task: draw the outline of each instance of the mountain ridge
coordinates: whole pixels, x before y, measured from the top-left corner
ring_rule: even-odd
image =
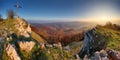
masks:
[[[0,37],[0,60],[46,60],[61,59],[67,60],[69,59],[73,59],[75,58],[71,55],[69,54],[71,53],[67,52],[67,50],[62,49],[62,47],[61,43],[55,44],[55,43],[52,45],[48,43],[41,37],[36,33],[35,32],[31,30],[29,23],[28,23],[24,20],[20,18],[16,18],[18,19],[8,19],[4,20],[1,22],[0,23],[0,32],[4,32],[4,34],[1,34]],[[3,28],[4,27],[6,28]]]

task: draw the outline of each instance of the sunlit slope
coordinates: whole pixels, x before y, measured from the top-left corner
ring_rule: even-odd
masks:
[[[102,36],[98,38],[102,40],[105,40],[107,44],[106,45],[107,50],[108,49],[112,49],[120,51],[120,31],[117,31],[109,28],[101,27],[97,27],[97,31],[96,29],[97,33],[98,34]]]
[[[32,32],[30,26],[29,28],[30,24],[28,23],[23,19],[17,18],[19,19],[13,18],[15,19],[6,19],[0,22],[0,36],[4,36],[4,37],[8,35],[13,34],[13,33],[19,35],[17,36],[21,35],[25,36],[23,35],[29,35],[31,33],[32,38],[38,41],[38,42],[45,43],[45,40],[36,33],[33,31]]]
[[[0,36],[4,36],[14,33],[18,35],[28,35],[28,32],[29,34],[31,30],[28,23],[23,19],[19,19],[21,18],[17,19],[16,18],[14,19],[6,19],[0,22]]]
[[[41,43],[46,43],[46,41],[36,33],[33,31],[31,33],[33,39],[34,39]]]

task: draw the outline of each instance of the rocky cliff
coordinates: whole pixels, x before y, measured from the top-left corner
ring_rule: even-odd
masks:
[[[16,19],[8,19],[7,21],[7,19],[0,22],[0,46],[1,44],[0,49],[1,47],[0,52],[0,60],[9,60],[7,59],[12,60],[21,60],[21,56],[20,53],[17,52],[21,51],[18,49],[22,49],[21,46],[23,47],[24,45],[24,47],[29,44],[29,46],[27,46],[27,48],[31,48],[32,50],[31,46],[35,46],[33,45],[28,43],[20,44],[16,44],[18,43],[16,42],[21,43],[20,41],[24,39],[26,39],[24,41],[28,40],[28,38],[30,42],[32,39],[29,39],[31,35],[30,36],[31,32],[30,24],[27,23],[24,19],[18,18]],[[31,49],[27,50],[29,51]]]

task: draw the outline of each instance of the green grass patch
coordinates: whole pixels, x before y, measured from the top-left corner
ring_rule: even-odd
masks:
[[[119,49],[120,45],[120,31],[117,31],[112,29],[101,27],[100,27],[96,30],[98,34],[103,36],[104,38],[99,37],[102,39],[106,41],[107,43],[107,49],[113,49],[119,51],[120,51],[120,47]]]

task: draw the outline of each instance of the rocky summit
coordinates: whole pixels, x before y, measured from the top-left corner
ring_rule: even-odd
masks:
[[[74,57],[66,50],[62,49],[62,46],[60,42],[58,43],[50,44],[46,42],[43,38],[33,31],[31,30],[30,26],[31,25],[24,20],[25,19],[19,18],[15,18],[13,19],[6,19],[0,22],[0,60],[58,60],[56,59],[61,60],[61,59],[63,60],[67,60],[74,59]]]

